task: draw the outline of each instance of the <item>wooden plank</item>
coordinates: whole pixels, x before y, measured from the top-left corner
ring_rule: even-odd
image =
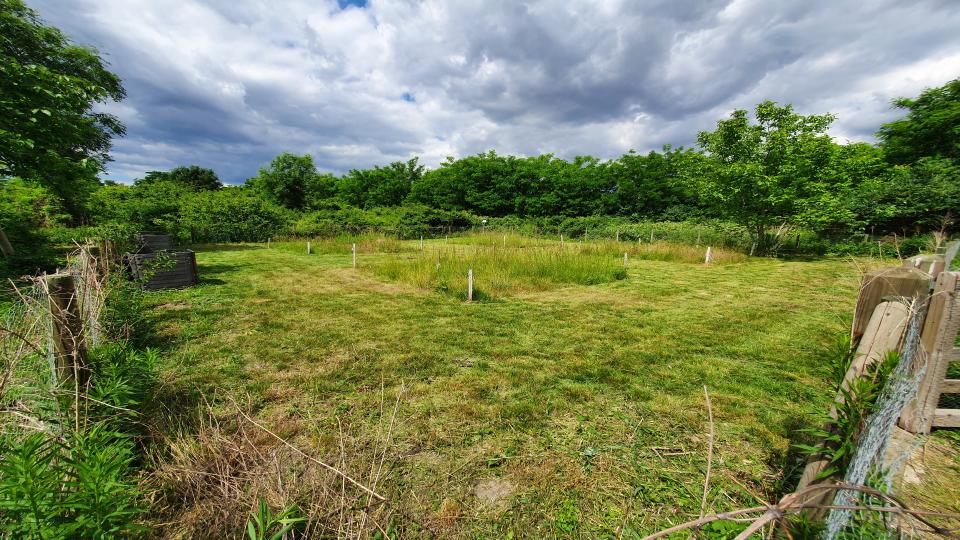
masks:
[[[928,295],[931,281],[928,274],[915,268],[907,267],[890,267],[873,271],[864,275],[856,305],[851,334],[855,338],[863,335],[876,307],[887,297],[894,296],[924,298]]]
[[[960,393],[960,379],[945,379],[941,384],[940,389],[941,393],[952,393],[950,394]]]
[[[958,302],[957,290],[960,285],[960,272],[940,272],[935,290],[930,299],[928,311],[920,338],[921,350],[926,353],[926,368],[918,389],[916,398],[908,404],[901,413],[900,424],[903,429],[916,434],[928,434],[935,419],[935,412],[941,391],[940,387],[945,379],[952,352],[956,349],[955,341],[960,324],[960,306]]]
[[[936,409],[932,423],[933,427],[952,428],[960,428],[960,409]]]
[[[947,362],[953,362],[960,361],[960,347],[954,347],[948,354]]]
[[[876,306],[866,327],[850,366],[847,371],[841,385],[843,389],[849,388],[852,381],[862,376],[869,367],[879,361],[889,352],[900,348],[910,316],[910,308],[901,302],[883,302]],[[808,460],[797,489],[799,490],[811,484],[826,480],[816,478],[827,468],[828,460],[818,455],[814,455]],[[805,502],[821,501],[828,495],[820,491],[814,498]],[[829,413],[831,418],[837,420],[837,408],[834,404]],[[843,395],[841,391],[835,398],[836,404],[843,404]],[[832,423],[825,428],[832,429]]]

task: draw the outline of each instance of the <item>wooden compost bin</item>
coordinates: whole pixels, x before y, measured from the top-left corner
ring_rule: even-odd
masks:
[[[147,253],[173,250],[173,245],[172,236],[168,234],[141,234],[137,236],[142,248],[137,252]]]
[[[197,283],[198,279],[195,253],[189,249],[180,251],[166,251],[151,253],[128,254],[126,260],[133,278],[141,283],[143,288],[149,289],[177,288],[190,286]],[[163,260],[169,258],[169,263]]]

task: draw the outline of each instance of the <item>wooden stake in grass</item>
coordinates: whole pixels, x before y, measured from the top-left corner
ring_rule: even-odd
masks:
[[[653,243],[654,241],[654,231],[655,230],[651,229],[650,234],[650,243]]]
[[[308,255],[312,254],[312,248],[311,241],[307,241],[306,248],[306,252]]]
[[[712,247],[708,246],[706,251],[705,258],[705,264],[709,265],[712,261]]]
[[[619,242],[620,242],[620,232],[618,229],[616,232],[616,241]]]
[[[563,234],[560,234],[560,244],[562,248],[564,244],[564,241]]]
[[[269,249],[271,246],[271,241],[272,239],[268,237],[267,242],[267,248]]]
[[[423,250],[424,248],[423,236],[421,234],[420,239],[420,250]]]
[[[473,272],[472,268],[468,270],[468,302],[472,302],[473,298]]]
[[[625,269],[628,267],[628,253],[626,252],[624,252],[623,261],[623,265]]]
[[[754,242],[751,247],[749,255],[752,257],[754,255],[756,247],[757,244]]]
[[[696,241],[696,245],[698,245],[699,246],[701,242],[701,232],[698,228],[698,235]]]
[[[502,244],[503,248],[506,248],[506,234],[504,234],[502,240]]]
[[[357,254],[356,243],[352,243],[352,267],[355,269],[357,266]]]

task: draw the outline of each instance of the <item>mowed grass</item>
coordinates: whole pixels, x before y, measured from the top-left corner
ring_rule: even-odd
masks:
[[[848,324],[860,278],[854,263],[834,258],[800,263],[722,253],[717,264],[702,264],[703,246],[664,246],[681,254],[648,259],[660,256],[654,247],[603,242],[557,247],[553,241],[507,237],[489,233],[482,237],[397,242],[368,240],[352,269],[349,238],[333,242],[307,256],[304,242],[197,247],[201,286],[150,294],[166,365],[167,392],[186,396],[198,391],[227,411],[229,395],[252,405],[258,420],[317,458],[339,463],[357,478],[364,478],[364,464],[339,455],[344,434],[360,448],[384,442],[384,404],[399,403],[396,423],[390,432],[386,471],[376,486],[397,507],[444,537],[633,537],[698,516],[707,454],[704,384],[709,390],[716,422],[716,447],[708,509],[718,511],[777,498],[796,463],[790,448],[798,429],[814,425],[834,397],[822,352]],[[478,288],[490,290],[497,301],[466,303],[458,295],[437,293],[435,285],[462,273],[473,264]],[[432,274],[438,252],[450,278]],[[633,250],[624,275],[621,252]],[[499,272],[503,282],[484,281]]]

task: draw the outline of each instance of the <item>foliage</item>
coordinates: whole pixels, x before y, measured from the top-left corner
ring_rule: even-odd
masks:
[[[376,208],[367,210],[341,204],[323,210],[305,214],[292,224],[289,232],[296,236],[336,236],[342,234],[358,234],[364,232],[377,232],[410,239],[422,236],[430,237],[448,231],[458,231],[479,224],[480,218],[465,212],[445,211],[421,205],[408,205],[397,207]]]
[[[960,77],[947,83],[941,87],[926,89],[915,99],[901,98],[894,101],[895,107],[908,111],[906,117],[882,125],[877,133],[884,154],[890,162],[897,164],[910,164],[926,157],[934,157],[960,161]]]
[[[336,181],[336,190],[337,196],[348,204],[362,208],[396,206],[403,203],[410,191],[412,185],[419,181],[423,175],[424,167],[418,163],[418,158],[414,157],[406,162],[397,161],[385,167],[375,166],[371,169],[362,170],[354,169]]]
[[[49,227],[59,226],[69,220],[61,200],[49,190],[36,183],[13,178],[0,181],[0,230],[4,231],[15,250],[14,258],[0,258],[0,275],[23,274],[32,273],[49,268],[56,262],[56,255],[49,243],[47,232]]]
[[[232,187],[212,192],[202,192],[186,198],[181,210],[179,225],[183,234],[195,242],[264,241],[280,229],[288,220],[288,214],[286,210],[262,198],[245,188]]]
[[[308,154],[300,156],[285,152],[273,159],[268,167],[260,169],[258,176],[248,180],[247,185],[259,191],[275,203],[290,209],[302,209],[306,206],[308,190],[320,180],[313,162],[312,156]]]
[[[45,26],[36,13],[19,0],[1,0],[0,5],[0,104],[0,176],[16,176],[40,182],[63,200],[68,211],[78,216],[87,191],[107,161],[112,136],[124,134],[123,125],[112,115],[95,111],[94,104],[122,100],[124,92],[119,79],[107,70],[95,51],[74,44],[56,28]]]
[[[854,358],[855,350],[848,336],[844,333],[827,355],[832,368],[834,381],[840,398],[835,407],[835,417],[823,414],[821,426],[802,430],[816,440],[823,441],[822,445],[815,446],[800,444],[796,446],[809,455],[824,456],[828,461],[828,465],[820,474],[820,478],[843,474],[855,453],[859,439],[869,417],[875,410],[876,403],[887,383],[890,373],[899,361],[899,352],[890,351],[880,359],[867,365],[860,377],[845,382],[845,376]]]
[[[283,510],[280,514],[274,515],[265,501],[261,498],[258,502],[257,512],[252,512],[247,524],[246,532],[248,540],[281,540],[299,524],[306,520],[302,517],[298,517],[296,508],[290,507]]]
[[[749,228],[762,252],[775,246],[776,239],[766,233],[772,227],[801,224],[811,226],[843,220],[845,216],[834,216],[835,212],[845,212],[843,195],[847,188],[842,179],[827,174],[837,146],[826,133],[834,117],[830,114],[803,116],[795,113],[790,105],[782,106],[768,100],[755,108],[756,124],[751,123],[745,110],[736,110],[729,119],[719,121],[715,131],[699,133],[698,142],[710,157],[700,170],[700,192],[704,201],[726,217]],[[829,212],[826,216],[816,215],[825,209]]]
[[[216,190],[222,187],[222,184],[215,172],[210,169],[200,167],[195,165],[177,167],[166,172],[158,171],[151,171],[146,173],[144,178],[137,181],[137,184],[167,181],[182,185],[195,191]]]

